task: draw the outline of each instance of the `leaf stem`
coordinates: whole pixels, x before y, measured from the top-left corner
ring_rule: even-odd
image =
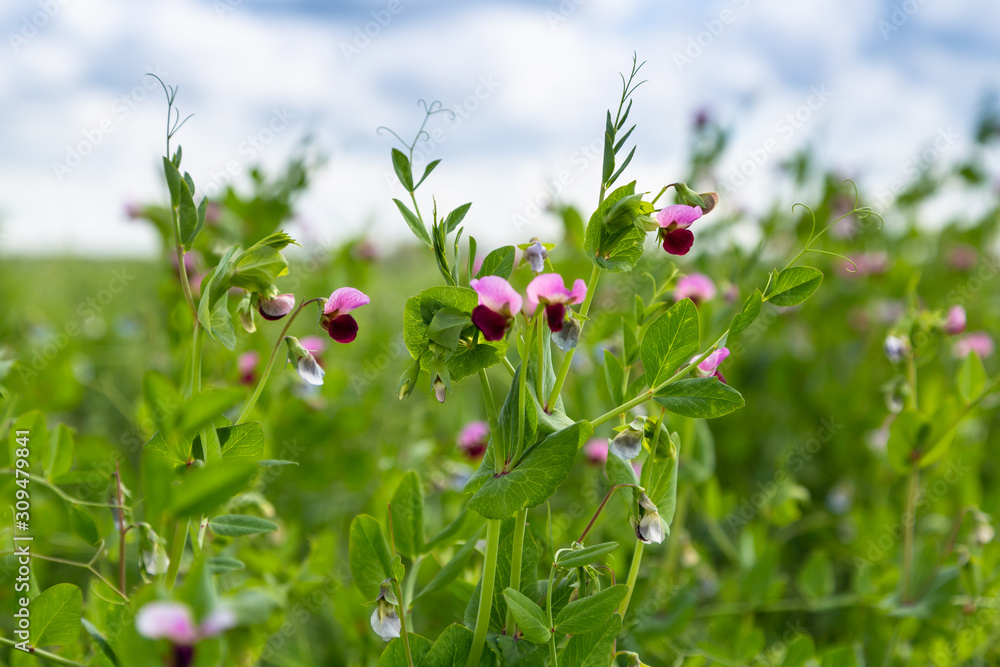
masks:
[[[80,663],[42,649],[31,646],[28,652],[33,655],[43,660],[58,664],[79,667],[86,667],[85,663]],[[17,643],[5,637],[0,637],[0,643],[13,647],[17,647]]]
[[[592,518],[584,530],[577,542],[582,543],[593,526],[609,500],[615,491],[622,488],[632,488],[641,489],[641,486],[630,484],[622,484],[614,486],[609,490]]]
[[[185,521],[177,520],[171,549],[169,566],[165,576],[165,587],[169,590],[174,587],[178,574],[181,561],[184,553],[184,549],[187,538],[188,528],[189,521]]]
[[[637,539],[632,561],[627,581],[628,591],[618,610],[619,615],[624,619],[632,596],[637,579],[642,558],[644,546],[642,541]]]
[[[511,558],[510,588],[520,592],[522,556],[527,518],[527,509],[520,509],[516,514],[514,527],[513,544]],[[513,610],[508,605],[505,627],[505,634],[512,637],[516,634],[516,621],[513,615]]]
[[[495,474],[499,474],[502,470],[502,460],[505,453],[497,451],[500,444],[498,419],[494,400],[487,375],[485,369],[480,369],[478,373],[483,394],[483,398],[486,409],[491,436],[489,446],[493,448],[494,466],[494,470]]]
[[[116,458],[115,465],[115,477],[118,502],[119,556],[118,570],[119,580],[119,589],[123,592],[127,591],[127,571],[126,548],[126,535],[128,528],[125,523],[124,511],[123,507],[124,503],[120,469],[119,463]]]
[[[497,519],[489,519],[487,523],[487,544],[481,584],[481,590],[475,630],[467,662],[467,667],[478,667],[484,646],[492,612],[493,592],[496,574],[497,560],[501,522]]]
[[[902,602],[908,605],[911,601],[910,593],[911,591],[915,543],[916,508],[919,492],[919,482],[920,470],[918,465],[914,465],[909,476],[905,513],[903,517],[904,531],[902,577]]]
[[[556,565],[554,562],[550,569],[550,573],[546,590],[548,622],[550,631],[554,626],[552,608],[552,603],[554,580],[554,576],[556,569]],[[551,667],[558,667],[558,658],[556,648],[556,636],[555,632],[550,632],[549,643],[549,650],[551,663]]]
[[[69,566],[78,567],[89,570],[93,574],[112,590],[116,594],[127,601],[129,597],[109,581],[98,571],[92,566],[103,551],[103,541],[102,545],[90,562],[86,563],[33,553],[26,554],[31,558],[47,561]],[[17,554],[20,555],[26,555],[19,552],[11,551],[0,552],[0,556]]]
[[[278,350],[283,342],[290,327],[293,322],[306,305],[316,302],[323,302],[324,298],[315,298],[302,302],[299,306],[290,316],[277,339],[275,343],[268,361],[253,394],[235,423],[238,424],[245,422],[256,403],[268,378],[277,355]]]
[[[33,482],[44,486],[49,489],[64,500],[73,504],[112,509],[122,509],[123,505],[82,500],[74,497],[70,495],[57,486],[53,484],[46,479],[30,473],[26,475],[17,469],[13,468],[0,468],[0,474],[15,475],[21,477],[26,477]]]
[[[401,627],[401,638],[402,638],[408,666],[414,667],[414,663],[408,638],[408,634],[406,626],[406,610],[403,604],[404,600],[399,582],[395,576],[395,572],[392,572],[392,580],[397,600],[399,604],[399,616]],[[391,507],[391,503],[387,503],[387,509],[391,552],[394,559],[397,554],[394,539],[394,531]]]

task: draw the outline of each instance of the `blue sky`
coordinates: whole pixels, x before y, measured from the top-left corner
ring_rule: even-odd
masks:
[[[390,138],[374,133],[380,124],[411,134],[421,120],[416,99],[436,99],[460,113],[455,121],[437,119],[438,141],[427,147],[426,157],[445,159],[426,187],[445,208],[473,200],[469,229],[484,245],[521,241],[555,231],[553,220],[533,213],[556,188],[560,199],[592,208],[601,166],[588,147],[602,132],[604,111],[618,96],[617,72],[628,67],[633,50],[648,61],[633,113],[639,146],[631,173],[648,190],[676,179],[686,158],[691,115],[704,106],[734,130],[734,141],[719,172],[720,187],[730,186],[723,205],[761,211],[780,195],[774,171],[781,159],[808,144],[816,146],[828,163],[879,192],[888,192],[924,147],[941,137],[937,160],[961,157],[983,92],[1000,89],[1000,6],[993,1],[729,0],[687,3],[626,0],[325,2],[306,0],[13,0],[0,6],[0,181],[0,253],[154,254],[155,234],[125,218],[125,202],[163,200],[157,165],[162,150],[163,98],[143,74],[152,70],[180,88],[180,109],[196,115],[180,133],[186,164],[203,193],[245,173],[256,161],[271,169],[283,163],[305,134],[331,159],[301,203],[301,220],[291,231],[328,244],[366,229],[375,241],[390,244],[405,240],[405,230],[390,200],[402,192],[391,183]],[[766,158],[747,178],[737,179],[741,165],[767,145]],[[790,113],[801,122],[781,124]]]

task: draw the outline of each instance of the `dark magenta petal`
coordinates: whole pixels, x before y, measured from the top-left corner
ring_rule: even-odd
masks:
[[[663,249],[671,255],[686,255],[692,247],[694,239],[694,235],[690,230],[684,229],[678,229],[664,234]]]
[[[340,316],[330,319],[327,325],[327,330],[331,338],[340,343],[349,343],[355,340],[358,329],[358,325],[355,319],[349,315],[340,315]]]
[[[718,378],[723,384],[727,384],[726,380],[722,373],[718,371],[714,372],[714,376]]]
[[[552,332],[558,332],[562,330],[565,319],[565,305],[560,303],[546,305],[545,309],[546,319],[549,327]]]
[[[491,310],[486,305],[479,305],[472,312],[471,318],[473,323],[483,334],[484,338],[488,341],[497,341],[503,339],[506,333],[506,317]]]
[[[194,649],[192,646],[176,645],[174,647],[174,665],[177,667],[188,667],[193,664],[194,658]]]

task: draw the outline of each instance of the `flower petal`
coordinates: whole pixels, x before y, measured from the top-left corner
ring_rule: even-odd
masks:
[[[719,365],[731,354],[727,347],[721,347],[714,351],[704,360],[698,366],[699,375],[710,376],[714,374]]]
[[[685,229],[702,216],[702,210],[698,207],[680,204],[676,204],[665,207],[657,213],[657,220],[660,226],[664,228]]]
[[[135,622],[138,633],[150,639],[167,639],[176,644],[185,645],[194,644],[198,638],[198,634],[190,608],[186,605],[178,602],[166,601],[153,601],[145,605],[138,611]]]
[[[199,633],[201,638],[209,638],[217,636],[229,629],[237,625],[237,619],[231,608],[224,606],[217,606],[203,619],[199,627]]]
[[[323,379],[325,371],[311,354],[298,359],[296,365],[296,370],[301,378],[309,384],[319,386],[323,384]],[[346,318],[351,316],[342,316]]]
[[[327,301],[324,308],[324,313],[329,314],[333,313],[346,314],[359,307],[370,304],[370,298],[359,290],[351,287],[339,288],[333,292]]]
[[[349,343],[355,340],[358,329],[358,325],[355,319],[351,315],[342,314],[329,320],[327,330],[331,338],[340,343]]]
[[[587,292],[587,284],[581,279],[577,279],[574,283],[573,287],[569,292],[569,304],[575,304],[581,303],[585,300]]]
[[[471,318],[473,323],[483,334],[486,341],[496,341],[501,340],[505,337],[506,331],[507,319],[502,315],[492,310],[486,305],[479,305],[472,312]]]
[[[693,233],[686,229],[676,229],[665,234],[663,240],[663,247],[666,252],[673,255],[686,255],[693,245],[694,237]]]
[[[290,313],[293,309],[295,305],[295,294],[288,293],[281,294],[271,299],[261,298],[258,304],[258,309],[262,317],[272,321],[281,319]]]
[[[565,321],[565,306],[561,303],[555,303],[545,306],[545,312],[546,322],[552,332],[559,332],[563,329]]]
[[[476,291],[479,297],[479,304],[485,306],[496,313],[507,316],[518,313],[522,307],[522,297],[504,278],[497,276],[487,276],[480,279],[475,279],[470,282],[470,287]]]
[[[371,625],[374,631],[385,641],[389,641],[400,636],[401,624],[397,614],[391,607],[387,607],[387,612],[380,603],[372,613],[371,618]]]

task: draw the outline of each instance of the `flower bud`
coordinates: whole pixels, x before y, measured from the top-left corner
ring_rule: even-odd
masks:
[[[450,389],[450,375],[442,359],[435,359],[432,369],[432,386],[436,398],[440,403],[444,403],[447,397],[447,393]]]
[[[884,352],[888,359],[893,363],[898,363],[910,354],[911,350],[909,339],[904,336],[888,335],[884,342]]]
[[[537,238],[533,238],[530,245],[524,250],[523,257],[526,262],[530,265],[533,272],[539,274],[543,272],[545,268],[545,261],[548,257],[548,251],[540,242]]]
[[[638,417],[630,425],[626,427],[616,436],[610,441],[610,452],[624,460],[630,460],[635,458],[641,453],[643,436],[644,422],[644,418]]]
[[[258,303],[258,311],[265,319],[274,321],[281,319],[290,313],[295,308],[295,299],[294,294],[287,293],[285,294],[280,294],[272,298],[260,297]]]
[[[575,348],[578,344],[582,328],[581,323],[575,318],[571,316],[565,319],[561,330],[552,334],[552,340],[559,349],[565,352]]]
[[[417,382],[420,370],[420,365],[419,360],[415,360],[402,375],[397,388],[397,393],[399,400],[405,399],[413,390]]]
[[[256,329],[254,314],[250,293],[245,293],[238,304],[236,309],[243,327],[248,333],[254,333]]]
[[[292,336],[286,336],[285,341],[288,348],[288,362],[294,364],[297,372],[303,380],[309,384],[318,386],[323,384],[323,379],[325,372],[313,355],[302,345],[298,339]]]

